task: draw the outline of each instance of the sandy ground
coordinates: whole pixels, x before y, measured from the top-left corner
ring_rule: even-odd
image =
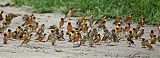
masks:
[[[125,41],[121,41],[118,43],[110,43],[113,44],[119,44],[115,46],[107,46],[107,45],[102,43],[102,45],[95,45],[95,47],[89,47],[87,43],[86,46],[82,46],[77,48],[73,48],[73,43],[71,43],[67,42],[68,37],[66,36],[64,36],[66,40],[67,41],[60,41],[56,42],[56,45],[58,46],[52,46],[50,42],[43,43],[37,42],[33,39],[35,39],[37,38],[33,36],[31,41],[29,44],[29,46],[25,46],[19,47],[22,41],[18,40],[9,40],[7,45],[4,45],[2,39],[0,39],[0,58],[159,58],[160,56],[160,47],[157,46],[157,45],[153,45],[155,50],[154,51],[150,51],[146,49],[142,48],[141,49],[140,41],[138,40],[134,40],[137,46],[129,47],[127,47],[127,45]],[[25,7],[27,6],[17,7],[12,7],[6,6],[8,7],[0,7],[0,10],[3,10],[5,14],[10,13],[18,14],[21,15],[13,19],[11,24],[9,27],[10,29],[15,30],[16,27],[24,23],[22,20],[22,16],[26,14],[30,14],[32,13],[27,10],[29,9]],[[61,17],[65,17],[64,16],[63,14],[54,13],[50,13],[36,14],[35,12],[35,16],[38,18],[36,20],[41,24],[46,24],[45,33],[49,34],[48,33],[50,30],[46,28],[54,24],[58,26],[59,21]],[[149,39],[149,37],[148,32],[152,29],[155,31],[157,31],[156,33],[156,35],[158,31],[156,29],[156,27],[145,25],[147,27],[143,27],[145,30],[145,34],[142,36],[144,37],[148,39]],[[112,21],[108,21],[106,25],[108,28],[109,29],[113,28]],[[74,26],[76,19],[72,20],[69,20]],[[8,1],[2,0],[0,0],[0,5],[6,2]],[[55,50],[60,50],[63,52],[58,52]],[[65,28],[67,24],[67,21],[64,26]],[[62,29],[66,32],[66,28]],[[132,26],[135,26],[135,24],[132,24]],[[160,45],[160,43],[157,42],[157,44]],[[1,2],[4,1],[6,1],[5,2]],[[1,34],[0,37],[2,37]],[[45,41],[47,39],[46,37]],[[1,21],[0,24],[2,23]]]

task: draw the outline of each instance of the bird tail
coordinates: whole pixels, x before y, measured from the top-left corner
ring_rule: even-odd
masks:
[[[132,44],[135,45],[136,47],[136,44]]]

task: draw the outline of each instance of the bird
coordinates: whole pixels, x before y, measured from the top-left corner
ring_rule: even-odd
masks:
[[[82,36],[81,38],[81,33],[76,33],[75,38],[74,36],[73,42],[77,42],[77,44],[79,40],[81,40]]]
[[[59,23],[59,28],[61,28],[64,24],[64,18],[61,18],[60,22]]]
[[[8,26],[6,21],[3,21],[2,25],[2,29],[6,30]]]
[[[27,14],[25,14],[22,18],[23,22],[24,21],[27,19],[29,19],[29,18]]]
[[[21,40],[25,40],[28,39],[29,36],[26,31],[25,33],[24,31],[23,36],[21,39]]]
[[[59,28],[55,25],[51,25],[48,29],[57,29]]]
[[[55,34],[50,35],[52,36],[51,40],[50,40],[52,45],[55,45],[55,43],[58,39],[55,35]]]
[[[72,7],[69,11],[65,16],[65,18],[69,18],[70,20],[70,17],[74,16],[76,11],[75,8]]]
[[[135,28],[137,33],[139,31],[141,27],[139,26],[136,26]]]
[[[18,15],[11,13],[6,14],[8,15],[8,16],[11,20],[16,17],[18,16]]]
[[[1,15],[5,12],[3,11],[1,11],[0,16],[0,21],[4,20],[3,16]]]
[[[46,42],[42,40],[46,39],[45,38],[45,37],[47,34],[42,33],[42,34],[38,36],[39,43],[40,42]]]
[[[158,38],[157,38],[160,43],[160,35],[158,35]]]
[[[63,39],[62,35],[63,35],[62,31],[59,30],[61,29],[55,29],[55,33],[58,40],[58,41],[62,41]]]
[[[61,41],[65,40],[64,37],[64,31],[62,29],[58,35],[59,37],[60,42]]]
[[[12,31],[13,30],[9,29],[7,31],[8,38],[11,38],[12,36]]]
[[[154,49],[153,48],[153,46],[148,42],[150,41],[146,40],[146,45],[149,49],[148,50]]]
[[[75,29],[76,32],[80,32],[80,28],[78,27],[76,28]]]
[[[34,36],[36,36],[44,32],[45,24],[42,24],[36,33],[36,35]]]
[[[146,48],[146,39],[144,38],[143,37],[141,42],[142,48]]]
[[[71,32],[73,28],[71,22],[68,22],[67,28],[68,32]]]
[[[4,44],[7,44],[8,38],[8,37],[7,33],[4,33],[3,40]]]
[[[77,27],[81,27],[80,26],[82,22],[83,21],[79,19],[76,23]]]
[[[39,23],[38,22],[32,26],[34,27],[32,28],[33,32],[37,31],[37,30],[39,27]]]
[[[90,47],[93,47],[94,42],[94,38],[98,33],[98,31],[95,27],[93,30],[89,30],[88,35],[88,39]]]
[[[151,39],[154,37],[154,32],[155,31],[151,30],[149,35]]]
[[[105,27],[106,20],[104,19],[100,19],[102,20],[97,20],[96,24],[99,31],[100,30],[101,30],[105,28],[106,26]]]
[[[21,26],[18,26],[16,30],[17,32],[17,38],[21,38],[19,37],[23,34],[23,30]]]
[[[144,29],[140,29],[140,30],[135,38],[137,39],[141,37],[144,33]]]
[[[22,46],[24,44],[27,46],[31,39],[31,36],[34,34],[30,34],[27,38],[23,40],[22,44],[19,46]]]
[[[116,17],[115,21],[113,23],[115,26],[121,23],[121,18],[120,17]]]
[[[111,39],[115,42],[119,42],[117,35],[115,33],[115,29],[112,29],[111,32]]]
[[[51,33],[50,33],[46,42],[49,41],[50,41],[52,45],[55,45],[55,43],[58,39],[56,35],[55,30],[51,30]]]
[[[5,21],[8,26],[11,22],[12,18],[11,18],[7,15],[5,15]]]
[[[88,27],[89,28],[86,23],[84,24],[83,24],[81,29],[83,30],[81,31],[88,31]]]
[[[30,23],[29,25],[25,27],[25,29],[27,32],[29,34],[33,32],[33,28],[32,30],[33,27]]]
[[[9,14],[5,15],[5,20],[8,26],[10,24],[13,18],[17,17],[17,15],[12,13],[7,13]]]
[[[118,38],[120,36],[120,32],[122,32],[122,28],[120,24],[117,24],[116,28],[115,26],[115,33],[117,36]]]
[[[89,38],[88,33],[87,31],[82,31],[81,35],[82,34],[81,38],[82,36],[82,39],[80,39],[80,44],[77,46],[80,47],[82,45],[84,45],[88,39]]]
[[[145,22],[145,18],[143,16],[141,20],[139,20],[138,25],[138,26],[143,27],[143,26]]]
[[[107,28],[105,31],[104,29],[104,34],[103,35],[105,36],[103,36],[101,41],[107,42],[111,41],[111,34],[108,30]]]
[[[129,44],[128,47],[132,46],[130,45],[132,44],[136,46],[133,40],[132,41],[133,36],[132,31],[129,31],[127,38],[127,43]]]
[[[32,14],[29,16],[29,20],[28,20],[30,25],[31,24],[33,23],[33,19],[34,21],[36,17],[35,18],[34,14]]]
[[[26,22],[23,22],[25,23],[21,25],[24,26],[30,24],[30,20],[28,15],[26,15],[21,19]]]
[[[49,31],[51,32],[49,35],[47,40],[45,41],[47,42],[53,38],[53,36],[54,30]]]
[[[93,42],[94,44],[93,37],[96,35],[95,32],[96,29],[92,29],[94,30],[90,30],[88,36],[89,39],[88,39],[90,47],[93,47]]]
[[[137,36],[138,30],[135,29],[137,28],[133,28],[132,30],[133,34],[133,38],[135,38]]]
[[[154,36],[153,34],[153,36],[150,40],[151,45],[152,44],[156,44],[157,39],[155,34]]]
[[[67,42],[73,42],[74,38],[75,38],[76,32],[75,31],[71,31],[70,33],[69,31],[69,41]]]
[[[10,2],[8,2],[2,5],[0,5],[0,7],[2,7],[13,6]]]
[[[15,32],[12,32],[12,37],[13,39],[17,39],[17,33],[18,35],[17,31],[13,31]]]
[[[98,33],[95,37],[95,39],[93,40],[95,44],[97,44],[98,45],[101,39],[100,33],[99,35]]]
[[[130,13],[125,17],[124,23],[125,22],[127,24],[131,22],[132,16],[134,14]]]
[[[127,23],[127,24],[124,30],[126,32],[128,32],[130,29],[131,28],[130,23]]]

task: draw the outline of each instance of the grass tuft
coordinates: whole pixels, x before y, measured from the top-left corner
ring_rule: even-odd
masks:
[[[12,0],[12,2],[13,2],[17,5],[22,6],[20,5],[25,5],[32,6],[34,11],[35,12],[42,13],[51,12],[60,11],[64,13],[67,13],[68,9],[70,9],[72,7],[77,7],[81,10],[80,11],[77,15],[78,16],[89,16],[93,15],[96,18],[100,18],[100,16],[105,15],[112,17],[117,16],[124,16],[131,12],[133,13],[133,20],[136,21],[138,20],[141,15],[144,15],[142,16],[146,17],[146,21],[147,23],[151,23],[160,22],[160,11],[159,13],[160,7],[160,0]]]

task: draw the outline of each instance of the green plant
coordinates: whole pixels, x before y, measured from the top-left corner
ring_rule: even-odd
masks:
[[[79,16],[89,16],[93,15],[95,19],[97,19],[104,15],[106,15],[110,17],[119,16],[125,16],[129,13],[132,12],[133,14],[133,21],[138,21],[138,18],[142,15],[146,18],[146,22],[149,23],[160,22],[160,11],[159,13],[160,7],[160,0],[12,0],[15,4],[20,5],[28,5],[33,7],[33,11],[36,12],[40,13],[49,12],[60,11],[66,14],[71,7],[76,7],[80,9],[80,12],[76,15]]]

